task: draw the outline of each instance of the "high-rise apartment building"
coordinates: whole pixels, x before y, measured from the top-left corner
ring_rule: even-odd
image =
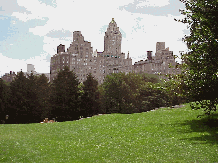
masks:
[[[147,60],[144,60],[146,61],[141,60],[135,63],[133,67],[135,73],[140,73],[142,72],[150,74],[179,74],[181,73],[181,69],[177,68],[178,64],[179,63],[175,62],[175,58],[173,54],[173,51],[169,51],[169,48],[165,48],[165,42],[157,42],[156,45],[156,52],[154,57],[151,56],[151,51],[147,51]]]
[[[34,65],[30,64],[27,64],[27,73],[31,73],[31,72],[35,73],[35,70]]]
[[[111,55],[118,56],[116,55],[121,54],[121,47],[122,35],[120,31],[119,32],[119,28],[114,20],[114,19],[113,17],[111,22],[110,22],[106,32],[105,31],[104,42],[104,51],[106,55]]]
[[[64,69],[64,66],[69,66],[70,70],[75,72],[77,76],[77,80],[78,78],[80,83],[81,82],[85,81],[88,73],[92,73],[93,76],[98,80],[99,84],[103,83],[105,77],[109,74],[114,73],[123,72],[127,73],[132,71],[132,59],[130,58],[128,53],[127,59],[125,59],[125,53],[121,53],[121,46],[122,36],[116,23],[112,17],[112,21],[110,22],[104,37],[104,52],[99,52],[96,50],[93,54],[93,49],[90,42],[84,41],[84,37],[82,35],[80,31],[73,31],[73,41],[65,53],[64,45],[59,45],[57,48],[57,53],[51,59],[50,68],[51,78],[51,82],[55,78],[60,69]]]
[[[109,24],[106,32],[104,38],[104,52],[98,52],[97,49],[93,53],[93,48],[91,47],[91,43],[84,40],[84,37],[81,33],[81,31],[73,31],[73,42],[71,43],[69,48],[65,52],[65,45],[60,44],[57,48],[57,54],[51,57],[50,70],[50,77],[51,81],[56,77],[58,72],[66,66],[68,66],[70,70],[75,72],[78,80],[81,82],[85,81],[88,73],[92,73],[92,76],[97,80],[99,84],[102,84],[106,75],[113,73],[117,73],[121,72],[128,73],[133,71],[137,73],[143,72],[150,74],[176,74],[181,73],[181,70],[176,67],[177,63],[176,62],[172,51],[169,51],[169,48],[165,48],[165,42],[156,42],[156,51],[155,56],[152,56],[152,51],[147,51],[147,60],[141,60],[132,65],[132,61],[128,51],[127,58],[125,58],[125,53],[121,53],[121,49],[122,35],[113,17],[112,20]]]

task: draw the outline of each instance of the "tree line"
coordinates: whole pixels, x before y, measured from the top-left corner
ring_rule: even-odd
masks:
[[[170,106],[186,102],[186,98],[182,96],[181,92],[182,86],[181,82],[179,80],[171,79],[167,81],[161,80],[156,76],[151,74],[121,73],[117,73],[106,76],[103,84],[99,85],[96,79],[90,74],[87,75],[87,80],[82,83],[78,81],[76,74],[67,67],[59,72],[53,82],[49,83],[45,75],[35,76],[31,73],[27,78],[22,71],[16,75],[15,79],[11,83],[7,83],[0,78],[0,118],[2,123],[37,123],[41,121],[45,118],[51,119],[55,117],[58,122],[76,120],[82,117],[90,117],[98,114],[121,113],[135,113],[144,112],[162,106]],[[6,121],[6,115],[10,115]]]
[[[74,72],[70,72],[68,68],[62,69],[53,83],[48,83],[47,78],[43,75],[37,77],[31,74],[27,79],[22,72],[17,75],[14,81],[9,84],[0,79],[0,120],[4,121],[6,115],[9,115],[7,123],[27,123],[38,122],[46,117],[51,118],[55,118],[59,121],[74,120],[83,117],[91,116],[100,113],[131,113],[147,111],[160,106],[170,106],[186,102],[191,102],[190,104],[193,109],[198,109],[203,108],[206,115],[211,115],[211,113],[217,111],[218,97],[217,93],[218,89],[218,35],[217,31],[218,5],[218,1],[210,0],[206,1],[194,0],[179,0],[185,4],[186,10],[180,10],[182,14],[186,16],[183,20],[175,20],[187,24],[190,31],[190,36],[185,36],[184,40],[187,44],[189,51],[181,57],[184,61],[182,74],[170,77],[168,81],[163,80],[159,81],[154,78],[144,74],[140,74],[130,73],[126,75],[122,73],[108,75],[103,84],[99,85],[97,81],[89,74],[85,83],[79,83]]]

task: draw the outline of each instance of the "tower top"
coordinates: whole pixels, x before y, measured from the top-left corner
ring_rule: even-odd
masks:
[[[113,17],[111,23],[114,23],[115,22],[114,19]]]

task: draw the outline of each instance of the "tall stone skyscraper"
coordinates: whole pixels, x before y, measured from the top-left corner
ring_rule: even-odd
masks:
[[[62,70],[65,66],[69,66],[70,71],[74,71],[76,75],[79,82],[83,82],[86,80],[87,74],[91,73],[96,80],[101,84],[102,84],[106,76],[110,74],[115,73],[123,72],[127,74],[132,71],[132,60],[129,56],[129,51],[125,59],[125,53],[121,53],[121,44],[122,36],[116,23],[112,17],[112,21],[110,22],[104,37],[104,52],[97,52],[97,48],[93,55],[93,49],[91,46],[91,42],[85,41],[83,36],[80,31],[73,31],[73,41],[70,46],[65,53],[65,46],[60,44],[57,48],[57,54],[51,57],[50,68],[50,75],[51,81],[54,80],[60,70]]]
[[[121,53],[121,45],[122,35],[120,31],[119,32],[119,28],[114,20],[114,19],[113,17],[111,22],[110,22],[106,32],[105,31],[104,42],[104,52],[108,55],[112,55],[116,56]]]

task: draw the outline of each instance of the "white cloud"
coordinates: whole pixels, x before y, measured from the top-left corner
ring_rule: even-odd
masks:
[[[186,48],[185,44],[180,41],[176,41],[180,38],[184,37],[183,30],[186,29],[184,24],[174,21],[174,17],[182,19],[182,16],[177,16],[168,15],[168,17],[160,16],[155,16],[146,14],[132,13],[125,10],[118,10],[119,6],[127,5],[135,0],[119,1],[115,0],[109,1],[96,0],[92,1],[88,0],[86,1],[76,0],[72,1],[66,0],[56,0],[57,6],[56,8],[46,5],[35,0],[28,1],[18,0],[18,5],[25,7],[27,10],[32,12],[28,14],[24,13],[15,12],[11,15],[16,17],[20,20],[26,22],[33,19],[42,19],[47,18],[49,19],[44,26],[37,26],[34,28],[29,28],[29,31],[36,35],[42,36],[44,38],[43,53],[39,56],[26,60],[14,60],[0,55],[0,63],[3,59],[9,62],[8,66],[9,68],[4,70],[8,72],[16,68],[16,71],[20,71],[21,68],[26,71],[26,64],[34,64],[36,72],[46,73],[50,72],[48,57],[56,54],[57,46],[60,44],[65,44],[66,51],[73,39],[72,37],[68,37],[64,40],[60,38],[51,38],[46,36],[47,32],[59,30],[80,31],[86,41],[90,41],[93,48],[93,50],[104,51],[104,32],[100,33],[101,28],[108,25],[112,18],[114,18],[118,26],[127,36],[122,38],[122,46],[121,48],[122,52],[126,53],[130,52],[130,57],[135,58],[132,63],[144,58],[138,58],[141,56],[146,54],[148,50],[153,51],[153,55],[155,54],[156,46],[156,42],[165,42],[167,47],[174,51],[174,54],[179,54],[179,50],[185,50]],[[164,6],[169,4],[168,0],[152,0],[144,2],[141,1],[137,6]],[[2,61],[0,69],[2,72],[6,66]]]
[[[135,6],[139,7],[143,7],[147,6],[148,8],[148,6],[157,7],[162,7],[170,4],[169,1],[170,0],[145,0],[147,1],[139,2],[140,3]]]
[[[25,70],[26,72],[26,65],[25,67],[26,62],[23,60],[9,58],[5,56],[2,55],[2,53],[0,53],[0,76],[4,75],[5,73],[9,73],[10,71],[14,71],[15,73],[21,70],[21,68],[23,72]]]
[[[18,5],[21,6],[26,7],[24,8],[28,9],[26,10],[31,12],[31,14],[29,14],[25,12],[14,12],[13,11],[12,16],[14,16],[20,20],[26,22],[29,20],[35,19],[39,19],[44,20],[44,17],[49,17],[53,15],[54,13],[54,8],[43,3],[41,3],[37,0],[26,1],[24,0],[17,0]]]
[[[38,16],[34,16],[33,14],[22,13],[18,12],[13,12],[12,15],[13,16],[24,22],[27,22],[28,20],[35,19],[42,19]],[[13,24],[15,24],[14,22]]]

